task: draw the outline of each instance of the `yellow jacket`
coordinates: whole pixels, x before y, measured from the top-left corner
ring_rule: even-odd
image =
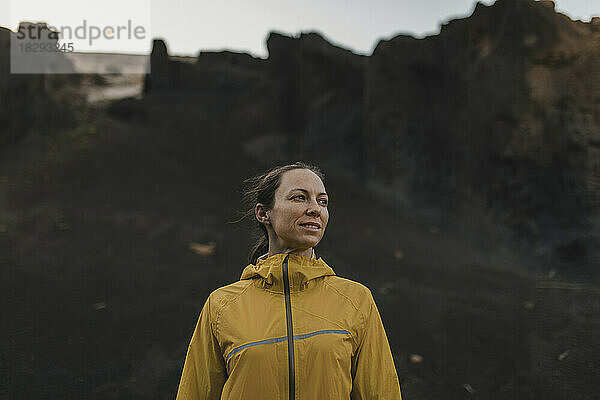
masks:
[[[322,260],[291,254],[277,254],[244,268],[240,281],[214,290],[205,302],[189,345],[177,394],[177,400],[268,400],[272,399],[317,400],[355,400],[362,399],[401,400],[399,383],[393,359],[379,312],[369,289],[359,283],[336,276],[333,270]]]

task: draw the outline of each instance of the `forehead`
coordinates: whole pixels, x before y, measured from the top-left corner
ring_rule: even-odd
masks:
[[[324,185],[320,178],[312,171],[305,169],[295,169],[282,173],[280,185],[277,191],[281,193],[286,193],[294,189],[299,188],[318,193],[326,192]]]

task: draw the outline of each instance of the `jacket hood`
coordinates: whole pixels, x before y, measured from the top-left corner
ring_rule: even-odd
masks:
[[[325,276],[336,275],[332,268],[327,265],[320,256],[318,259],[293,254],[281,253],[261,260],[255,264],[249,264],[243,271],[240,280],[254,279],[258,279],[261,287],[274,291],[284,293],[283,270],[283,264],[286,257],[288,257],[288,267],[290,290],[292,293],[304,290],[310,286],[312,280]]]

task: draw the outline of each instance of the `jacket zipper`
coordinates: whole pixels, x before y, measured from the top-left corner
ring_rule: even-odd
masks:
[[[283,273],[284,287],[286,311],[287,333],[288,352],[289,374],[289,400],[295,400],[295,371],[294,354],[293,331],[292,318],[290,289],[288,273],[288,263],[289,253],[285,258],[282,265]]]

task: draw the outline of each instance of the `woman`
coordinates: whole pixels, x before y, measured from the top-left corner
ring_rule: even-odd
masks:
[[[362,284],[337,276],[322,258],[317,258],[314,248],[322,239],[329,219],[327,195],[320,170],[313,166],[298,162],[271,170],[252,179],[252,186],[246,194],[254,206],[249,212],[254,215],[264,235],[251,252],[250,263],[244,270],[239,281],[213,291],[205,302],[189,346],[177,395],[177,400],[234,399],[264,400],[275,399],[337,400],[346,399],[374,399],[401,400],[399,383],[385,331],[370,290]]]

